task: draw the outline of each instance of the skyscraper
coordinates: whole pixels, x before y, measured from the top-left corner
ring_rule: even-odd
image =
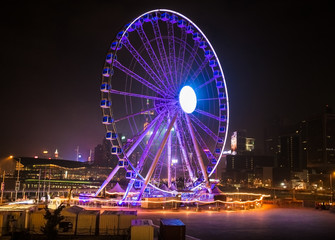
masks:
[[[312,118],[306,121],[302,121],[301,130],[303,152],[302,155],[307,163],[307,167],[312,168],[320,172],[326,172],[330,171],[335,168],[335,114],[333,114],[330,108],[326,106],[324,113],[318,116]]]
[[[280,149],[278,161],[278,166],[280,167],[284,167],[288,168],[292,171],[302,171],[302,170],[307,167],[302,163],[300,151],[300,137],[298,133],[293,133],[295,134],[291,134],[283,135],[279,137],[280,141]]]

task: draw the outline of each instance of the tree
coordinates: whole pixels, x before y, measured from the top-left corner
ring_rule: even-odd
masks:
[[[58,232],[58,231],[56,228],[59,223],[64,219],[64,216],[61,216],[61,212],[65,206],[63,203],[58,206],[58,208],[52,213],[49,209],[47,205],[45,207],[46,214],[45,212],[44,219],[46,219],[47,220],[44,227],[41,227],[41,231],[45,234],[47,238],[52,240],[57,238]]]

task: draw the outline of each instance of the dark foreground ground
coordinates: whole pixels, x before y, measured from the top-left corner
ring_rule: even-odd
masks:
[[[200,239],[205,240],[232,240],[243,239],[247,240],[256,239],[260,240],[265,239],[273,240],[278,239],[297,239],[301,240],[308,239],[326,240],[330,239],[335,240],[335,213],[328,210],[317,210],[314,208],[280,208],[273,205],[264,204],[262,208],[249,210],[227,211],[228,210],[212,211],[203,209],[199,212],[194,211],[194,209],[173,211],[174,210],[152,210],[138,209],[138,218],[147,219],[151,219],[156,227],[155,232],[155,239],[157,239],[157,233],[160,223],[160,218],[176,218],[181,219],[186,226],[186,240],[196,240]],[[130,239],[130,236],[63,236],[56,238],[62,240],[119,240]],[[34,239],[39,240],[46,239],[42,236],[24,236],[16,236],[16,239]],[[0,239],[12,239],[8,236],[6,237],[0,237]]]
[[[335,213],[323,210],[323,211],[310,208],[277,208],[270,205],[264,205],[261,209],[234,211],[224,211],[216,212],[212,211],[192,212],[174,212],[168,211],[156,212],[144,211],[138,212],[138,218],[145,218],[152,219],[155,225],[159,225],[160,218],[179,218],[185,223],[186,229],[187,239],[204,239],[217,240],[222,239],[226,240],[247,239],[301,239],[335,239]]]

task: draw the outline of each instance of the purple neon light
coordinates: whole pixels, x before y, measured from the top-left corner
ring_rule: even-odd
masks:
[[[173,100],[171,99],[163,98],[152,96],[140,94],[126,92],[120,91],[113,89],[109,89],[110,93],[115,94],[127,96],[134,97],[142,98],[147,99],[158,100],[166,102]]]
[[[163,64],[164,70],[164,72],[168,73],[168,83],[169,85],[173,85],[172,82],[173,77],[172,79],[171,69],[167,59],[168,59],[167,56],[164,46],[163,40],[161,36],[160,29],[158,22],[158,21],[153,20],[152,22],[153,30],[155,35],[156,41],[158,48],[159,54]]]
[[[190,115],[190,119],[194,122],[210,136],[214,141],[217,141],[218,139],[217,135],[212,131],[203,123],[195,116],[194,115]]]
[[[212,78],[208,80],[204,83],[197,87],[196,86],[196,90],[197,90],[209,84],[215,80],[217,78],[212,77],[214,78]]]
[[[164,96],[167,94],[164,92],[159,88],[148,81],[141,77],[124,66],[120,63],[121,62],[116,61],[114,62],[114,66],[122,71],[131,77],[139,82],[152,90],[157,93],[163,96]]]
[[[214,115],[205,111],[198,109],[194,110],[198,113],[206,116],[216,120],[219,121],[220,121],[220,117]]]
[[[185,72],[182,77],[183,79],[187,79],[187,78],[189,74],[196,57],[198,51],[199,45],[200,43],[197,41],[195,41],[194,44],[191,54],[187,63],[187,68]]]
[[[188,131],[180,131],[180,135],[186,149],[188,149],[188,152],[193,153],[191,154],[195,155],[195,152],[194,145],[193,145],[191,137]],[[190,164],[193,169],[193,172],[194,176],[199,172],[201,171],[200,166],[198,162],[195,158],[190,158],[189,161]],[[178,129],[187,129],[187,125],[186,120],[184,117],[177,120]],[[190,117],[192,115],[191,113]]]
[[[176,71],[177,67],[176,66],[175,48],[174,33],[173,26],[171,22],[167,20],[168,41],[169,57],[169,63],[171,71],[171,74],[174,80],[172,83],[175,89],[177,88],[176,85],[177,76]]]
[[[124,45],[137,61],[149,75],[160,88],[164,88],[166,91],[171,93],[171,92],[164,83],[157,75],[152,69],[149,65],[137,51],[132,45],[129,41],[128,38],[125,38],[123,43]]]
[[[181,58],[176,59],[175,53],[176,50],[174,41],[169,40],[174,38],[168,38],[169,53],[169,57],[166,56],[163,40],[159,33],[160,38],[156,38],[157,45],[159,45],[158,42],[162,42],[161,49],[158,47],[161,59],[162,65],[156,65],[160,61],[153,62],[156,71],[156,73],[151,69],[143,67],[143,65],[148,64],[144,61],[141,65],[155,82],[156,86],[146,81],[153,86],[152,88],[144,84],[147,87],[163,96],[162,90],[171,89],[171,85],[168,89],[164,84],[171,83],[174,85],[178,82],[178,78],[182,81],[182,76],[187,77],[190,73],[193,64],[195,60],[195,56],[198,50],[192,52],[191,56],[189,58],[186,64]],[[170,12],[189,21],[205,40],[207,40],[208,44],[212,51],[214,56],[216,57],[216,53],[209,42],[206,37],[196,25],[184,16],[180,14],[173,11],[162,9],[164,10],[154,10],[146,13],[135,19],[132,23],[136,22],[142,16],[149,13],[155,13],[159,11],[163,11]],[[207,63],[202,62],[195,72],[192,71],[192,75],[191,79],[195,80],[194,79],[200,74]],[[228,131],[229,117],[229,108],[226,84],[224,83],[225,92],[226,96],[227,110],[227,127],[226,132]],[[219,121],[218,117],[208,112],[196,110],[197,112],[201,114]],[[185,54],[186,46],[186,41],[182,41],[179,50],[179,56]],[[212,174],[216,167],[219,162],[222,155],[227,136],[225,133],[222,150],[217,163],[214,167],[212,172],[208,176]],[[119,94],[124,95],[131,97],[140,97],[145,99],[145,95],[132,93],[126,94]],[[127,42],[127,39],[122,36],[127,32],[127,29],[133,24],[129,24],[129,25],[120,38]],[[201,88],[206,85],[213,81],[211,79],[206,82],[197,88]],[[129,121],[134,121],[134,119],[130,119],[135,115],[131,114],[126,117]],[[133,77],[136,81],[139,78],[134,78],[132,74],[130,70],[128,69],[130,72],[126,72],[127,75]],[[173,27],[172,23],[167,22],[169,28],[173,31]],[[162,76],[162,73],[164,74],[168,73],[170,76],[169,80],[166,75]],[[136,60],[141,60],[140,58],[136,58],[133,53],[131,53]],[[199,41],[195,41],[193,49],[195,49],[196,43]],[[136,123],[134,124],[135,128],[135,133],[137,130]],[[173,37],[173,33],[170,32],[169,35]],[[158,31],[160,31],[159,26],[157,23]],[[182,32],[186,33],[185,32],[184,28],[182,28]],[[219,61],[218,62],[219,68],[221,68]],[[211,98],[202,100],[212,100]],[[183,68],[184,63],[187,65]],[[155,96],[150,99],[154,100]],[[183,35],[187,37],[187,33]],[[161,57],[164,53],[165,57]],[[180,72],[180,77],[177,76]],[[154,56],[152,54],[152,61]],[[184,73],[181,72],[185,69]],[[137,74],[133,73],[140,78]],[[161,73],[160,70],[164,70]],[[165,78],[165,82],[162,80]],[[224,77],[222,81],[225,81]],[[157,22],[153,20],[152,22]],[[155,55],[156,59],[158,57]],[[172,77],[173,73],[175,75]],[[156,87],[156,89],[151,89]],[[139,113],[134,113],[137,115]],[[140,178],[143,177],[139,175]],[[195,54],[193,57],[193,53]],[[180,68],[180,70],[176,70]],[[172,94],[171,92],[168,94]],[[175,59],[174,61],[171,60]]]
[[[198,142],[202,147],[203,152],[206,154],[207,158],[208,158],[209,153],[208,155],[205,150],[206,148],[207,152],[210,152],[210,155],[214,157],[214,154],[211,152],[209,147],[208,147],[198,131],[197,130],[191,122],[191,126],[192,125],[196,135],[196,138]]]
[[[179,84],[181,84],[182,80],[183,72],[183,65],[184,61],[183,61],[185,54],[186,46],[187,34],[184,27],[183,29],[182,27],[181,32],[181,41],[179,51],[178,58],[178,62],[177,69],[178,67],[179,76],[177,78]]]
[[[201,64],[196,71],[195,71],[190,79],[190,81],[194,81],[203,70],[207,65],[209,61],[208,57],[207,59],[206,57]]]
[[[139,27],[137,27],[137,31],[150,58],[153,64],[161,79],[166,79],[167,82],[167,77],[164,70],[157,57],[147,36],[144,31],[142,25],[139,25]]]

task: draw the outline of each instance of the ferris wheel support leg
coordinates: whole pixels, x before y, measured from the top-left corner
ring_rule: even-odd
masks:
[[[188,114],[184,114],[186,115],[186,119],[189,130],[192,140],[195,150],[200,167],[203,175],[207,190],[208,189],[210,193],[211,191],[209,182],[208,177],[205,166],[202,159],[200,150],[196,139],[195,134],[190,121]]]
[[[126,199],[131,189],[132,188],[135,181],[135,179],[131,179],[129,183],[128,184],[126,191],[121,201],[122,202]]]
[[[140,192],[138,196],[138,201],[140,200],[143,193],[152,175],[160,157],[162,153],[168,138],[170,134],[172,128],[176,120],[178,113],[176,113],[169,125],[167,130],[159,147],[159,149],[155,156],[155,157],[151,166],[144,180],[144,182]]]
[[[131,147],[128,151],[128,152],[125,153],[126,157],[129,158],[132,153],[137,147],[141,141],[142,141],[149,131],[157,121],[159,118],[160,120],[161,115],[158,116],[152,121],[150,123],[142,133],[136,141]]]
[[[116,166],[105,181],[103,183],[101,186],[94,195],[95,198],[106,186],[111,180],[119,169],[121,167],[117,166]]]
[[[164,118],[162,117],[160,117],[160,119],[157,123],[149,139],[147,144],[146,145],[144,150],[139,161],[139,163],[136,168],[137,168],[137,171],[141,171],[142,168],[144,164],[144,161],[148,154],[152,144],[160,127],[162,122]]]
[[[158,121],[150,137],[141,157],[139,161],[139,163],[136,168],[138,170],[136,171],[141,171],[142,168],[144,164],[144,161],[146,157],[147,156],[157,132],[159,129],[164,118],[162,117],[164,116],[160,116]],[[122,202],[127,198],[129,192],[133,185],[135,181],[135,179],[131,179],[131,180],[128,184],[127,190],[126,191],[123,197]]]
[[[189,162],[186,149],[185,150],[185,145],[183,144],[179,130],[178,126],[177,128],[177,123],[175,123],[174,126],[177,137],[179,143],[180,149],[181,147],[182,156],[186,165],[190,178],[193,182],[195,180],[194,177],[194,175]]]
[[[168,188],[171,188],[171,142],[172,144],[171,131],[168,138],[167,147],[167,159],[168,157],[167,161],[168,177]],[[170,117],[168,121],[170,124]]]

